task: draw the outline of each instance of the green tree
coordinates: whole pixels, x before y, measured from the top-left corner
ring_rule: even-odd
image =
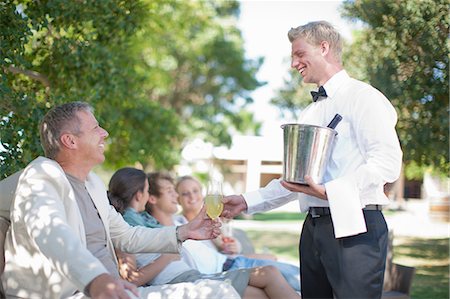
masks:
[[[173,26],[163,26],[166,24],[145,27],[141,34],[151,37],[140,45],[142,55],[146,58],[139,67],[139,71],[148,75],[147,85],[143,87],[149,98],[175,110],[185,125],[183,128],[186,135],[204,138],[216,144],[230,144],[231,140],[229,127],[241,131],[257,132],[259,125],[254,122],[251,114],[243,109],[251,101],[250,92],[263,84],[255,80],[255,75],[263,60],[246,60],[240,31],[236,29],[239,12],[239,3],[235,1],[179,1],[174,5],[162,10],[161,18],[173,20]],[[160,83],[156,86],[151,83],[156,81]],[[160,34],[151,35],[152,31]]]
[[[38,121],[48,109],[59,103],[77,100],[89,101],[95,108],[99,121],[109,132],[106,167],[119,167],[137,162],[157,168],[170,168],[178,161],[182,139],[193,131],[183,129],[187,122],[219,142],[228,142],[230,126],[242,131],[251,128],[251,116],[242,109],[251,99],[246,95],[260,84],[253,77],[261,62],[245,60],[239,33],[230,27],[222,27],[221,22],[237,16],[238,4],[234,1],[210,2],[163,0],[121,1],[101,0],[87,3],[60,0],[56,1],[2,1],[0,5],[0,133],[0,141],[5,151],[0,151],[0,173],[2,178],[21,168],[42,152],[39,144]]]
[[[145,95],[139,91],[139,83],[145,79],[134,72],[133,67],[137,62],[134,56],[128,56],[128,49],[138,27],[147,16],[147,5],[141,2],[107,1],[96,1],[88,5],[71,1],[24,1],[19,5],[14,1],[4,1],[0,7],[1,31],[1,103],[1,144],[7,150],[1,153],[1,173],[4,177],[22,167],[42,152],[39,143],[38,122],[47,110],[57,104],[70,101],[81,100],[89,102],[95,107],[97,116],[101,124],[110,132],[108,156],[111,165],[118,165],[140,161],[147,161],[153,157],[145,153],[155,153],[155,162],[162,161],[169,165],[175,161],[171,155],[172,139],[167,136],[179,136],[178,123],[174,121],[174,114],[158,105],[145,100]],[[157,121],[161,126],[148,126],[146,119]]]
[[[404,160],[407,165],[414,163],[420,166],[431,166],[447,175],[449,170],[448,144],[449,140],[449,63],[448,58],[449,48],[448,37],[449,29],[448,0],[370,1],[359,1],[346,1],[343,6],[343,15],[351,20],[362,22],[364,29],[357,36],[349,55],[358,59],[358,64],[371,83],[386,94],[397,109],[399,117],[398,128],[399,136],[404,152]]]
[[[312,88],[310,84],[305,84],[300,76],[296,70],[290,69],[287,77],[284,81],[284,86],[279,89],[275,92],[275,96],[270,100],[271,104],[275,105],[280,108],[280,112],[281,116],[287,116],[292,119],[297,119],[296,115],[299,115],[299,111],[307,106],[311,101],[311,96],[310,92]]]

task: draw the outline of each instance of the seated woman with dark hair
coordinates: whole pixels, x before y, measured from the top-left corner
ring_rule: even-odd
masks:
[[[181,256],[152,254],[140,254],[136,256],[119,253],[121,262],[126,263],[121,265],[121,274],[130,281],[139,285],[150,284],[154,285],[196,281],[200,279],[207,279],[229,281],[243,298],[301,298],[298,294],[293,290],[275,267],[271,266],[237,270],[211,274],[203,274],[193,267],[195,263],[187,250],[181,249]],[[149,200],[147,175],[140,170],[132,168],[122,168],[115,173],[110,180],[108,195],[113,206],[122,213],[125,220],[132,226],[140,225],[148,227],[162,226],[161,224],[145,211],[145,206]],[[162,201],[154,206],[157,210],[160,204],[164,210],[164,205],[172,203]],[[199,217],[205,214],[204,208]]]

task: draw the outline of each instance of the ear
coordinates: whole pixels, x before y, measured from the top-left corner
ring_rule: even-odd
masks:
[[[157,203],[157,199],[154,195],[150,195],[148,199],[148,203],[152,204],[156,204]]]
[[[138,190],[135,195],[134,197],[137,201],[141,201],[141,199],[143,196],[143,192],[142,190]]]
[[[60,138],[60,140],[63,146],[70,149],[75,149],[76,147],[76,143],[73,135],[68,133],[64,133]]]
[[[322,41],[320,45],[320,50],[322,54],[322,56],[326,56],[330,51],[330,46],[328,42],[326,41]]]

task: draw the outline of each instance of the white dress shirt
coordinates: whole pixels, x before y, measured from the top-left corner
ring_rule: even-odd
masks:
[[[337,112],[344,118],[335,129],[338,133],[332,154],[325,173],[324,180],[328,201],[304,194],[292,192],[281,186],[280,179],[271,181],[267,186],[256,191],[243,194],[248,206],[248,213],[262,212],[278,207],[290,201],[298,199],[301,211],[306,211],[311,207],[330,207],[336,238],[354,235],[367,231],[363,215],[362,208],[369,204],[386,205],[389,199],[384,195],[383,187],[386,182],[393,182],[399,177],[402,161],[402,153],[395,129],[397,115],[395,110],[389,101],[380,91],[365,83],[349,77],[345,70],[341,70],[323,85],[327,94],[327,98],[312,103],[301,112],[298,123],[322,126],[327,126]]]

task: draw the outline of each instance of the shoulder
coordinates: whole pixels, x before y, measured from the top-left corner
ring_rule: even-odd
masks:
[[[135,218],[135,215],[127,209],[123,212],[122,216],[125,221],[130,225],[133,225],[131,224]]]
[[[62,168],[59,164],[59,163],[54,160],[44,157],[40,156],[35,159],[28,164],[24,170],[24,173],[27,173],[28,175],[32,174],[37,170],[41,171],[41,174],[47,175],[51,177],[58,177],[61,173],[65,173],[64,172]]]
[[[48,185],[52,185],[61,187],[69,184],[69,183],[62,168],[59,163],[51,159],[43,157],[38,157],[27,165],[23,171],[19,179],[18,184],[20,186],[27,184],[44,184],[43,188]]]
[[[62,168],[56,161],[42,157],[38,157],[38,158],[29,163],[18,180],[16,192],[12,203],[11,210],[25,210],[30,209],[30,205],[33,205],[34,209],[39,206],[44,205],[54,200],[63,201],[70,198],[70,194],[72,193],[72,188]]]
[[[371,109],[370,107],[383,107],[391,109],[391,103],[383,93],[379,90],[373,86],[365,82],[349,77],[345,82],[340,88],[338,92],[337,102],[343,107],[347,107],[351,111],[358,111],[362,108]]]
[[[141,226],[145,226],[145,224],[142,218],[139,213],[132,208],[129,207],[128,209],[127,207],[123,213],[123,218],[128,224],[132,226],[136,226],[140,225]]]
[[[127,218],[133,218],[137,216],[137,212],[134,209],[130,208],[126,208],[123,213],[123,217],[124,219]]]
[[[352,78],[348,82],[346,86],[345,96],[341,98],[343,102],[349,113],[357,118],[363,115],[371,114],[375,114],[379,116],[386,115],[391,119],[396,120],[397,118],[397,114],[395,108],[386,96],[379,90],[373,86],[365,82]]]
[[[351,77],[349,81],[348,79],[347,89],[353,94],[358,98],[357,96],[372,97],[378,98],[381,99],[385,99],[387,100],[386,96],[379,90],[373,86],[366,82],[365,82],[352,78]]]

